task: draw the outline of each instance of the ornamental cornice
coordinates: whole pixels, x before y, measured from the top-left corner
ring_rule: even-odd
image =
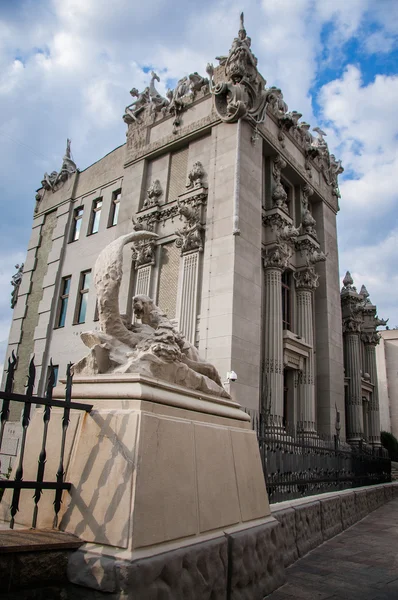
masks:
[[[315,290],[319,284],[318,280],[319,276],[315,271],[314,267],[311,266],[299,271],[294,272],[293,276],[295,281],[296,287],[299,290]]]

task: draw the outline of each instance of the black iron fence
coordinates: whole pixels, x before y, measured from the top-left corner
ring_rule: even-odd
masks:
[[[385,449],[381,447],[373,448],[362,441],[358,446],[351,446],[340,441],[338,429],[335,435],[329,437],[308,431],[299,431],[273,416],[266,417],[254,411],[250,411],[253,427],[257,433],[262,463],[270,502],[273,503],[328,492],[391,481],[391,462]]]
[[[36,370],[33,359],[30,362],[25,394],[17,394],[12,392],[13,388],[15,371],[17,366],[17,359],[13,352],[12,357],[8,359],[7,377],[4,391],[0,392],[0,398],[3,402],[0,417],[0,453],[2,446],[5,428],[10,412],[10,401],[18,402],[23,404],[22,415],[22,434],[20,448],[14,477],[9,479],[0,479],[0,493],[7,489],[13,490],[10,508],[11,517],[10,528],[14,528],[15,516],[19,509],[21,489],[34,489],[34,505],[32,523],[32,528],[36,527],[39,503],[43,490],[55,490],[53,527],[58,525],[58,516],[61,506],[62,491],[71,489],[71,484],[65,480],[64,456],[71,409],[83,410],[87,412],[91,411],[93,405],[71,402],[72,384],[71,364],[67,367],[65,400],[56,400],[52,398],[55,381],[55,372],[51,362],[45,397],[34,396]],[[23,469],[26,443],[30,421],[32,404],[44,406],[43,413],[43,428],[41,450],[39,455],[36,479],[28,481],[23,479]],[[44,479],[47,454],[46,450],[48,430],[51,417],[51,411],[52,407],[63,408],[60,452],[58,468],[54,479],[49,481]],[[37,435],[37,431],[31,433]]]

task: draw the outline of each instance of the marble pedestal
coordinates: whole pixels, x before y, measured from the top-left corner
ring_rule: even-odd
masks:
[[[160,598],[159,594],[175,599],[261,598],[285,582],[279,523],[271,516],[255,433],[251,428],[248,417],[235,402],[210,396],[137,375],[103,376],[76,377],[73,384],[73,400],[94,404],[91,414],[72,412],[66,460],[66,480],[72,483],[71,491],[64,494],[60,518],[60,529],[78,535],[86,543],[72,555],[68,568],[69,581],[80,585],[112,593],[112,598]],[[39,512],[39,527],[51,526],[52,513],[48,493]],[[49,462],[58,452],[60,422],[49,437]],[[22,509],[17,520],[21,525],[31,517]],[[40,416],[37,412],[31,426],[41,432]],[[61,413],[53,409],[52,424],[61,418]],[[28,454],[32,457],[35,453],[33,437]]]

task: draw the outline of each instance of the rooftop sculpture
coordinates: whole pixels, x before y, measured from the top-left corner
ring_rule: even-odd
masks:
[[[134,314],[142,323],[129,324],[125,316],[119,313],[119,293],[122,275],[123,247],[130,242],[136,244],[146,239],[154,240],[157,236],[154,232],[138,230],[120,237],[108,245],[98,256],[94,270],[94,282],[97,293],[100,331],[85,332],[81,334],[82,342],[91,349],[91,353],[73,366],[74,374],[92,375],[101,373],[106,374],[113,373],[118,374],[137,373],[176,384],[205,393],[230,398],[222,386],[220,377],[214,366],[201,359],[197,349],[185,339],[151,298],[143,295],[135,296],[133,302]]]
[[[54,192],[58,190],[77,169],[75,162],[72,160],[70,147],[71,145],[71,140],[67,138],[67,144],[66,149],[61,168],[59,172],[55,171],[51,172],[51,174],[45,173],[41,182],[43,189]]]

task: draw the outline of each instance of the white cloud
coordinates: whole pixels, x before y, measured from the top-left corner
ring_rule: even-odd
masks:
[[[383,30],[379,30],[369,35],[366,39],[364,45],[365,48],[368,53],[373,54],[379,53],[382,54],[387,54],[397,45],[398,41],[398,37],[389,35]]]

